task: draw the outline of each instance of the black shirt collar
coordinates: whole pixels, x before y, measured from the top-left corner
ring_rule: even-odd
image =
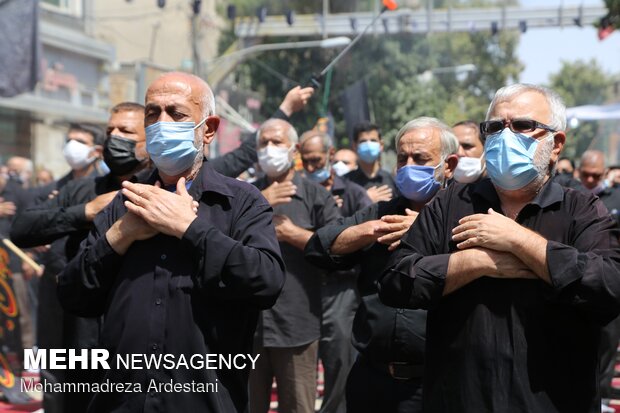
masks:
[[[557,184],[550,178],[543,186],[533,200],[528,203],[528,205],[535,205],[542,209],[546,208],[554,204],[563,200],[564,196],[564,192],[561,185]],[[489,177],[485,178],[474,184],[474,194],[478,195],[488,201],[492,205],[496,205],[498,208],[501,204],[496,190]]]
[[[234,196],[224,181],[223,176],[213,169],[207,160],[205,159],[196,177],[193,181],[188,192],[193,196],[206,192],[214,192],[227,197],[234,197]],[[158,180],[160,180],[157,169],[154,169],[147,181],[148,184],[153,184]]]

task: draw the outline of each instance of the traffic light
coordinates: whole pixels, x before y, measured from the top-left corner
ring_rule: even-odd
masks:
[[[166,3],[166,0],[157,0],[157,6],[160,8],[164,8]]]
[[[295,14],[294,16],[294,11],[290,10],[289,10],[285,12],[285,14],[286,20],[289,26],[292,26],[294,22]]]
[[[227,16],[229,20],[235,20],[236,16],[236,6],[231,4],[227,6]]]
[[[201,0],[194,0],[192,4],[192,9],[194,14],[196,15],[200,14],[201,6]]]
[[[260,23],[262,23],[265,21],[267,14],[267,8],[263,6],[257,9],[257,16]]]

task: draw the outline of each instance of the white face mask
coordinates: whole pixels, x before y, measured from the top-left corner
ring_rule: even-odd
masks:
[[[83,169],[98,158],[95,156],[89,156],[93,148],[75,140],[69,140],[65,145],[63,150],[63,154],[67,162],[73,170],[79,170]]]
[[[350,172],[350,168],[343,162],[342,161],[338,161],[332,165],[332,168],[338,177],[345,175],[349,172]]]
[[[454,178],[457,182],[462,183],[471,183],[476,181],[481,175],[483,171],[483,164],[481,158],[465,157],[460,157],[456,168],[454,172]]]
[[[281,175],[291,167],[293,158],[293,151],[294,147],[293,145],[289,148],[283,148],[272,145],[269,145],[257,152],[259,165],[264,172],[270,177],[276,177]]]

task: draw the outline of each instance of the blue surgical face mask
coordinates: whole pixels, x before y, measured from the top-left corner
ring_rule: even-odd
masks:
[[[443,164],[443,160],[435,167],[430,166],[408,165],[402,167],[398,169],[395,182],[398,189],[403,196],[412,201],[422,203],[428,202],[436,193],[440,188],[442,184],[435,179],[435,170]]]
[[[158,122],[146,127],[146,148],[151,159],[159,171],[169,176],[175,176],[191,168],[200,150],[194,146],[195,136],[195,130],[205,122],[206,118],[197,125],[193,122]]]
[[[380,142],[372,141],[365,141],[358,145],[357,150],[358,155],[361,160],[367,163],[371,163],[377,160],[380,154],[381,146]]]
[[[311,173],[306,172],[306,174],[307,178],[314,182],[318,183],[322,183],[329,179],[331,175],[330,171],[330,167],[328,163],[324,168],[318,169]]]
[[[487,172],[493,183],[503,189],[508,190],[517,190],[524,187],[535,179],[540,174],[534,164],[534,157],[539,143],[545,141],[549,138],[553,138],[553,134],[543,140],[538,140],[529,136],[519,133],[513,133],[510,128],[506,128],[500,133],[496,133],[487,137],[485,145],[485,155]]]

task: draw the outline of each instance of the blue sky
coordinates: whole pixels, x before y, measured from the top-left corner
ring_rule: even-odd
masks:
[[[575,28],[562,28],[531,29],[521,36],[518,52],[519,58],[525,65],[525,69],[521,75],[520,81],[529,83],[542,84],[548,83],[549,74],[557,72],[561,66],[561,60],[573,61],[579,59],[588,60],[594,57],[607,73],[620,74],[620,31],[616,30],[613,34],[602,41],[598,40],[596,28],[591,27]],[[520,0],[522,6],[526,7],[557,6],[561,5],[561,0]],[[564,0],[563,5],[603,5],[603,1],[591,0]]]

